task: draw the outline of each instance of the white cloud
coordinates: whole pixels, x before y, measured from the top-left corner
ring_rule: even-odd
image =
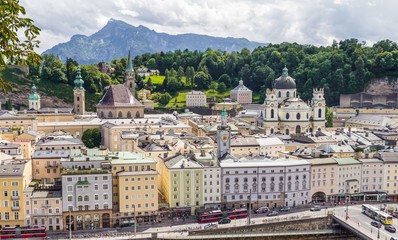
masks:
[[[303,44],[330,45],[333,40],[341,40],[355,37],[361,41],[374,42],[385,39],[398,41],[398,33],[395,29],[394,23],[398,21],[398,15],[394,12],[398,7],[398,1],[392,0],[377,1],[351,0],[210,0],[197,1],[193,0],[88,0],[84,1],[74,0],[63,1],[43,0],[21,0],[20,3],[26,8],[27,14],[42,30],[40,38],[41,42],[40,52],[45,50],[61,42],[67,41],[75,34],[91,35],[101,29],[110,18],[118,19],[135,26],[143,25],[158,32],[165,32],[170,34],[193,33],[225,37],[243,37],[253,41],[257,41],[266,43],[297,42]]]

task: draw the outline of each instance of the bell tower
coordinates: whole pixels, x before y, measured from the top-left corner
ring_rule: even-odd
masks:
[[[83,86],[84,82],[82,79],[81,74],[80,66],[77,67],[76,77],[74,81],[74,84],[75,86],[73,91],[74,95],[74,107],[73,109],[75,114],[82,115],[85,113],[85,90]]]
[[[135,98],[135,93],[136,91],[135,86],[136,88],[135,78],[135,74],[132,61],[130,54],[130,50],[129,52],[127,65],[125,73],[124,84],[130,91],[133,95]]]
[[[40,95],[38,95],[36,91],[36,87],[35,84],[33,84],[31,89],[31,93],[29,94],[28,99],[29,109],[38,110],[41,108],[40,103]]]
[[[217,133],[217,159],[221,159],[225,154],[230,153],[230,129],[228,125],[227,124],[227,113],[224,105],[224,107],[221,113],[221,124],[218,128]]]

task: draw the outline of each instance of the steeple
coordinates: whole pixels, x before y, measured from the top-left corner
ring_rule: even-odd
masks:
[[[284,66],[282,73],[282,77],[285,77],[285,79],[288,75],[288,70],[285,64],[285,68]]]
[[[77,67],[76,77],[74,81],[74,85],[75,85],[74,89],[84,89],[83,85],[84,83],[83,79],[82,81],[80,66]]]
[[[130,50],[128,56],[127,69],[126,67],[126,72],[134,72],[132,60],[130,54]]]
[[[37,93],[36,91],[36,87],[34,83],[33,84],[31,90],[31,92],[28,97],[29,109],[39,110],[40,108],[40,97]]]
[[[225,104],[223,107],[223,109],[221,113],[221,128],[224,128],[224,130],[227,126],[227,113],[225,108]]]

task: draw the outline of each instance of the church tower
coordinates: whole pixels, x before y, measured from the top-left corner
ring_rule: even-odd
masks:
[[[85,113],[85,90],[83,86],[84,82],[82,79],[81,74],[80,66],[77,67],[76,77],[74,81],[74,85],[75,85],[73,92],[74,92],[74,107],[73,109],[75,114],[82,115]]]
[[[227,113],[224,105],[224,107],[221,113],[221,124],[218,128],[217,133],[217,159],[221,159],[225,154],[230,153],[230,129],[228,125],[227,124]]]
[[[313,117],[313,132],[318,130],[322,130],[325,128],[326,112],[326,104],[324,96],[324,89],[322,88],[318,88],[320,89],[315,88],[314,90],[313,88],[313,96],[311,104],[312,105]]]
[[[130,50],[129,52],[127,66],[125,73],[124,84],[130,91],[133,95],[135,98],[136,88],[135,90],[136,85],[135,80],[135,74],[132,61],[130,54]]]
[[[36,87],[35,84],[33,84],[31,90],[31,92],[28,97],[28,101],[29,109],[38,110],[41,108],[40,103],[40,95],[38,95],[36,91]]]

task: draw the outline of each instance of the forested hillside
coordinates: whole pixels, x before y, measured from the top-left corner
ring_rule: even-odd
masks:
[[[343,41],[335,42],[330,46],[301,45],[296,43],[271,44],[265,47],[260,47],[251,52],[247,49],[230,53],[208,49],[204,52],[183,50],[185,51],[163,52],[152,54],[142,54],[134,58],[134,67],[144,66],[150,69],[158,69],[165,78],[162,83],[155,84],[152,80],[146,81],[137,76],[138,89],[146,88],[161,94],[167,92],[174,97],[180,91],[193,89],[206,90],[210,88],[216,88],[220,93],[237,85],[240,79],[244,80],[245,85],[255,92],[260,93],[260,98],[259,102],[263,102],[264,90],[272,87],[274,79],[280,75],[284,65],[289,69],[289,75],[296,79],[297,87],[301,97],[305,100],[312,98],[312,88],[324,87],[328,106],[338,104],[340,93],[353,93],[362,91],[372,78],[383,76],[397,76],[398,70],[398,44],[387,39],[370,46],[353,38]],[[44,55],[42,66],[30,66],[31,71],[29,77],[37,81],[49,81],[59,83],[73,84],[77,62],[69,58],[64,64],[54,55]],[[84,86],[91,95],[99,98],[107,86],[112,83],[122,82],[127,58],[113,60],[109,65],[115,69],[114,73],[108,75],[99,71],[96,65],[82,65],[82,75],[85,82]]]

